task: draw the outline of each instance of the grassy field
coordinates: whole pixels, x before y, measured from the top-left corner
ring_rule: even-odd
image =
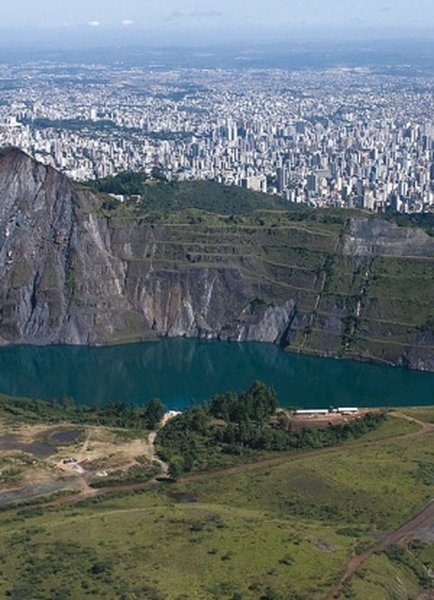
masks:
[[[408,407],[401,409],[401,413],[402,412],[413,418],[426,422],[430,423],[434,423],[434,408],[428,407],[421,407],[409,408]]]
[[[166,600],[323,600],[341,577],[351,556],[374,544],[383,533],[391,531],[422,508],[434,494],[434,439],[432,435],[410,436],[418,431],[418,425],[396,418],[389,418],[376,432],[357,442],[292,457],[275,467],[265,466],[250,470],[238,466],[231,474],[196,475],[194,480],[159,487],[146,492],[96,498],[71,506],[21,508],[0,513],[0,597],[14,599],[59,600],[88,598]],[[406,557],[396,553],[374,555],[353,579],[344,596],[358,600],[415,599],[423,591],[422,564],[434,560],[434,545],[419,543]]]
[[[413,433],[420,429],[420,425],[416,423],[410,422],[400,418],[390,416],[379,428],[363,436],[363,442],[379,440],[391,437],[397,437]]]
[[[215,490],[218,489],[219,502],[225,505],[242,507],[247,499],[250,507],[284,517],[297,515],[303,518],[313,518],[324,523],[345,523],[373,533],[392,530],[416,512],[420,507],[429,502],[434,492],[434,479],[431,466],[434,454],[434,440],[425,437],[403,440],[397,437],[380,442],[362,443],[344,448],[325,450],[302,458],[295,456],[286,463],[268,469],[239,473],[235,478],[231,475],[215,475],[193,482],[186,490],[193,490],[205,503],[215,499]]]
[[[146,494],[123,500],[115,500],[76,510],[65,510],[27,519],[23,525],[11,522],[2,527],[3,584],[0,591],[12,590],[11,598],[80,598],[84,597],[131,598],[258,598],[270,588],[285,598],[300,597],[321,598],[336,578],[350,550],[351,539],[337,534],[332,527],[273,517],[248,508],[236,509],[205,503],[173,506],[163,495]],[[71,592],[59,593],[59,589],[71,587]],[[10,582],[12,572],[15,583]]]
[[[406,565],[392,560],[384,553],[380,553],[370,558],[364,567],[353,579],[346,592],[346,598],[368,598],[371,600],[389,600],[392,598],[406,599],[417,598],[421,591],[421,587],[416,574],[413,570]]]

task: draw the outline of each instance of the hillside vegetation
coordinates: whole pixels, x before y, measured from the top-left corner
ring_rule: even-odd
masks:
[[[434,289],[434,242],[431,216],[396,217],[345,210],[320,210],[284,205],[280,199],[210,182],[166,182],[156,171],[151,179],[142,174],[123,174],[91,185],[104,191],[100,196],[14,149],[0,155],[0,178],[6,202],[0,205],[0,219],[9,226],[2,233],[5,251],[0,255],[0,267],[3,273],[0,344],[122,344],[170,336],[278,343],[295,352],[351,358],[434,371],[434,315],[432,305]],[[108,195],[109,190],[126,193],[123,203]]]
[[[68,397],[62,401],[48,402],[36,399],[22,398],[0,395],[0,417],[7,423],[59,423],[66,421],[76,424],[96,425],[112,427],[145,429],[152,430],[159,424],[164,414],[164,408],[159,398],[154,398],[141,406],[119,402],[111,402],[102,407],[91,406],[77,403]]]
[[[225,268],[237,269],[256,291],[249,311],[259,317],[267,307],[282,304],[290,298],[296,305],[289,329],[280,341],[293,351],[325,355],[335,355],[414,367],[434,368],[434,314],[430,299],[434,291],[434,250],[429,244],[423,252],[401,247],[395,236],[419,229],[434,234],[432,215],[375,215],[354,210],[316,209],[286,204],[280,199],[234,187],[227,187],[211,182],[190,182],[170,183],[142,179],[135,189],[142,200],[121,204],[113,199],[102,200],[102,206],[117,228],[126,220],[135,219],[152,228],[152,237],[156,245],[152,263],[163,270]],[[352,222],[361,220],[378,227],[386,242],[384,251],[373,236],[368,252],[348,252],[346,238],[351,235]],[[128,189],[136,175],[121,174],[93,184],[101,191]],[[387,243],[390,237],[394,247]]]
[[[432,470],[433,437],[400,415],[389,417],[359,441],[348,438],[346,444],[287,456],[273,466],[265,460],[255,465],[243,464],[215,473],[196,473],[182,478],[175,484],[148,487],[146,491],[124,491],[92,497],[84,502],[68,505],[68,498],[58,498],[51,506],[37,505],[0,511],[0,596],[14,600],[34,599],[79,600],[102,597],[115,600],[325,600],[341,578],[351,557],[377,544],[379,539],[415,514],[429,502],[434,493]],[[423,591],[432,587],[428,566],[432,564],[433,546],[428,540],[429,529],[422,528],[417,538],[406,547],[389,547],[386,552],[373,554],[345,587],[341,598],[357,600],[372,598],[380,600],[419,598]],[[220,397],[214,401],[213,414],[236,419],[230,397]],[[245,409],[252,418],[268,406],[271,396],[258,403],[251,403],[252,391],[245,394]]]
[[[227,205],[224,190],[216,186],[220,194],[220,204],[206,196],[212,205],[201,211],[191,205],[206,206],[200,196],[191,203],[175,195],[167,194],[168,203],[159,204],[160,200],[139,206],[119,206],[108,214],[115,228],[122,232],[130,219],[141,221],[144,234],[150,236],[154,243],[153,268],[161,273],[184,271],[200,272],[211,269],[232,270],[240,274],[251,295],[250,308],[243,313],[246,321],[260,317],[269,306],[282,305],[290,299],[295,305],[291,320],[280,341],[291,350],[298,352],[339,356],[428,369],[434,368],[434,314],[431,301],[434,291],[434,256],[430,251],[419,256],[395,246],[388,254],[379,250],[364,255],[350,254],[345,250],[346,238],[350,233],[352,220],[364,219],[375,224],[379,217],[343,211],[302,209],[286,210],[279,209],[263,210],[248,208],[236,198],[237,209]],[[250,204],[255,197],[245,192]],[[200,184],[189,184],[198,192]],[[228,198],[234,192],[228,188]],[[399,226],[397,232],[407,230]]]
[[[160,181],[156,179],[151,180],[143,173],[128,173],[121,173],[116,176],[87,182],[88,186],[99,192],[126,196],[126,203],[134,205],[138,213],[157,211],[163,213],[180,211],[188,209],[195,209],[227,215],[248,213],[258,209],[283,209],[285,205],[282,199],[250,191],[237,186],[226,186],[210,181],[194,181],[176,182]],[[104,207],[109,210],[115,210],[120,205],[114,200],[105,199]],[[140,201],[127,199],[130,195],[141,196]]]
[[[260,382],[255,382],[247,391],[240,393],[231,392],[213,397],[207,404],[189,409],[169,422],[157,435],[157,448],[159,453],[170,465],[170,473],[176,477],[183,473],[224,465],[229,462],[231,457],[242,457],[252,460],[259,457],[261,452],[276,453],[333,446],[351,439],[356,439],[378,428],[385,419],[384,413],[378,411],[365,414],[360,418],[347,422],[328,426],[324,428],[304,427],[296,431],[291,431],[291,423],[287,411],[278,412],[275,420],[270,420],[276,415],[277,399],[273,390]]]

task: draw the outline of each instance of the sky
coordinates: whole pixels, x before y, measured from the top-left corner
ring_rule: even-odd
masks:
[[[372,35],[396,33],[410,35],[415,32],[434,30],[434,0],[218,0],[118,0],[2,0],[0,4],[0,38],[20,34],[25,30],[29,36],[38,31],[58,31],[67,36],[79,32],[86,32],[90,36],[102,37],[115,30],[117,36],[122,36],[126,39],[148,35],[153,39],[168,41],[184,37],[193,39],[262,38],[314,33],[323,34],[338,32],[349,35],[356,32]]]

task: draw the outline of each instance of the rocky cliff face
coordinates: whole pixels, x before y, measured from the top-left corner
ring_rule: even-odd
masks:
[[[158,336],[197,336],[210,338],[257,339],[273,342],[281,340],[293,307],[290,302],[280,307],[268,307],[263,315],[247,314],[255,286],[245,281],[237,268],[223,266],[219,268],[178,267],[155,258],[164,231],[134,222],[126,225],[98,214],[98,203],[92,193],[74,184],[53,169],[37,163],[21,152],[14,149],[0,157],[0,343],[38,343],[99,344],[142,340]]]
[[[16,149],[0,155],[0,345],[61,343],[76,344],[106,344],[138,341],[160,336],[180,336],[273,342],[291,346],[293,350],[328,355],[342,355],[434,370],[434,338],[426,306],[432,297],[425,287],[410,309],[424,315],[420,324],[414,316],[401,326],[407,298],[375,287],[382,270],[398,269],[394,263],[382,264],[381,260],[401,259],[414,275],[414,265],[407,265],[410,257],[429,271],[434,252],[434,240],[420,230],[407,230],[379,220],[355,219],[344,228],[292,223],[275,214],[267,224],[251,216],[235,224],[230,220],[201,217],[185,222],[126,216],[115,211],[112,215],[102,212],[100,199],[54,170],[37,163]],[[420,271],[421,282],[432,276]],[[385,304],[381,293],[391,296]]]
[[[124,328],[126,319],[136,315],[125,295],[126,264],[114,256],[110,244],[110,236],[106,220],[97,218],[92,212],[95,200],[90,193],[74,185],[58,172],[35,162],[19,151],[11,151],[0,157],[0,343],[97,343]],[[137,312],[137,323],[145,327],[144,319]]]

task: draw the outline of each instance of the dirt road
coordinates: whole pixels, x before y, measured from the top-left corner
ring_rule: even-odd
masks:
[[[294,462],[303,460],[310,457],[320,456],[338,453],[347,448],[352,448],[382,444],[387,441],[414,438],[434,434],[434,424],[425,423],[395,410],[393,416],[404,419],[419,425],[419,430],[399,436],[392,436],[370,441],[362,439],[346,446],[342,445],[301,452],[293,452],[283,453],[278,456],[251,463],[246,463],[214,471],[206,471],[181,477],[177,482],[181,484],[187,484],[202,480],[210,476],[233,475],[283,464],[289,461]],[[86,500],[92,497],[150,489],[160,483],[154,480],[146,482],[94,489],[86,486],[80,492],[50,500],[45,503],[38,503],[39,506],[55,506],[75,504]],[[164,478],[168,472],[168,465],[157,457],[155,451],[155,441],[156,433],[151,433],[148,439],[149,446],[148,451],[152,454],[152,458],[161,468],[161,473]]]
[[[328,600],[335,600],[339,598],[343,592],[346,584],[351,578],[374,553],[386,550],[392,546],[412,537],[415,533],[417,529],[426,524],[434,522],[434,499],[430,504],[414,517],[405,523],[399,528],[387,536],[379,543],[361,554],[354,557],[348,564],[344,575],[336,588],[329,595]]]
[[[348,564],[344,574],[339,583],[329,596],[327,600],[336,600],[340,598],[346,585],[352,577],[374,553],[383,551],[409,538],[413,537],[416,529],[426,524],[434,522],[434,499],[430,504],[414,517],[405,523],[395,531],[388,535],[378,544],[367,550],[363,553],[352,558]],[[419,430],[399,437],[396,439],[403,439],[414,438],[432,434],[434,433],[434,424],[424,422],[398,411],[394,411],[391,415],[408,421],[416,424],[420,426]]]

